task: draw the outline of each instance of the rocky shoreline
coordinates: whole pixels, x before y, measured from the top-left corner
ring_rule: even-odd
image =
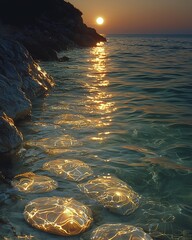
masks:
[[[52,61],[65,61],[66,58],[59,59],[57,52],[70,48],[94,46],[97,42],[106,41],[106,39],[98,34],[95,30],[86,26],[83,22],[82,17],[82,13],[72,5],[62,0],[40,0],[42,1],[32,0],[27,1],[21,0],[3,0],[0,4],[0,155],[14,152],[18,149],[22,142],[23,138],[22,134],[15,126],[14,121],[20,120],[30,115],[32,106],[32,102],[35,98],[45,94],[53,87],[55,83],[52,77],[43,70],[41,68],[35,60]]]

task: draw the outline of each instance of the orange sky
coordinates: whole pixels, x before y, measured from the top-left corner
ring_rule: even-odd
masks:
[[[192,33],[192,0],[67,0],[83,12],[83,17],[84,21],[88,26],[93,27],[100,33],[168,33]],[[96,25],[95,20],[97,16],[101,16],[105,19],[105,23],[101,26]]]

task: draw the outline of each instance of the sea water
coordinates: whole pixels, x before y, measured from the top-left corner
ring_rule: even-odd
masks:
[[[1,186],[1,235],[11,239],[15,236],[31,235],[31,239],[68,239],[70,238],[56,236],[36,230],[27,224],[23,217],[23,210],[27,202],[38,197],[49,196],[72,197],[92,207],[94,221],[89,231],[104,223],[124,223],[141,227],[155,239],[175,239],[192,240],[192,95],[192,36],[138,35],[109,35],[107,43],[99,43],[96,47],[67,50],[63,53],[69,57],[68,62],[40,62],[41,66],[55,79],[56,87],[44,98],[37,99],[34,103],[31,119],[19,123],[19,129],[24,133],[24,143],[18,157],[4,174],[10,179],[16,175],[25,172],[33,172],[37,174],[50,176],[58,181],[59,187],[52,192],[41,194],[22,194],[13,189],[6,181]],[[108,175],[115,176],[127,183],[141,196],[141,203],[139,209],[127,216],[122,216],[111,212],[83,194],[77,187],[77,183],[68,181],[42,170],[42,165],[46,162],[57,159],[78,159],[88,164],[92,169],[94,173],[91,179],[97,176]],[[86,239],[86,234],[69,239]]]

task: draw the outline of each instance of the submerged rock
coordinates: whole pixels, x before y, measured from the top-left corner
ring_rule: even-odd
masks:
[[[27,222],[34,227],[40,230],[51,233],[64,236],[70,236],[77,235],[87,230],[93,221],[92,216],[92,212],[88,207],[81,203],[71,198],[49,197],[38,198],[33,200],[26,205],[24,212],[24,217]]]
[[[58,159],[60,160],[55,160],[48,162],[43,165],[43,169],[46,170],[51,171],[49,172],[56,174],[54,175],[60,176],[67,179],[71,181],[77,181],[77,182],[81,181],[90,176],[94,173],[93,172],[89,166],[85,163],[79,160],[71,159],[72,160],[62,159]]]
[[[124,215],[128,215],[135,211],[139,206],[139,204],[140,196],[129,186],[126,183],[115,177],[109,176],[104,176],[91,180],[86,183],[83,183],[78,185],[81,191],[85,193],[90,197],[95,199],[105,207],[116,213],[118,213]]]
[[[25,172],[27,173],[20,174],[14,177],[14,178],[12,181],[12,186],[16,188],[19,191],[26,193],[40,193],[49,192],[57,188],[58,185],[56,181],[49,177],[45,176],[37,175],[31,172]]]
[[[21,144],[23,140],[23,138],[22,133],[18,131],[14,124],[13,120],[10,118],[4,113],[0,113],[0,153],[7,153],[16,150]]]
[[[69,135],[62,135],[62,134],[58,137],[35,139],[33,139],[29,141],[25,142],[25,147],[35,147],[40,148],[47,153],[52,152],[58,152],[63,153],[61,152],[66,152],[68,148],[69,148],[72,146],[80,146],[81,144],[80,142],[71,136]]]
[[[130,225],[122,224],[103,224],[95,229],[92,233],[91,236],[91,240],[133,240],[151,240],[153,239],[140,228],[135,227]]]

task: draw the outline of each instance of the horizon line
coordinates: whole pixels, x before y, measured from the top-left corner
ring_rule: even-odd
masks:
[[[150,36],[155,35],[153,36],[157,35],[155,36],[159,35],[174,36],[176,35],[181,36],[185,35],[186,36],[192,36],[192,33],[99,33],[99,34],[104,36],[111,35],[152,35]]]

